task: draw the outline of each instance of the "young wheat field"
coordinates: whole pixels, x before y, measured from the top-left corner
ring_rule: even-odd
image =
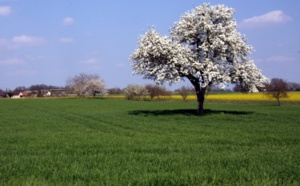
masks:
[[[18,100],[0,99],[0,185],[7,185],[300,185],[300,104],[285,104],[279,107],[271,103],[251,103],[247,104],[219,103],[207,102],[205,106],[206,110],[203,116],[196,116],[196,101],[130,101],[119,99],[22,99]]]

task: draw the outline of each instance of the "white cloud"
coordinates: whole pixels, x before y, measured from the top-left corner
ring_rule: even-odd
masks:
[[[63,25],[67,26],[68,25],[72,25],[74,23],[74,19],[71,17],[67,17],[63,19]]]
[[[59,42],[60,40],[60,42],[66,44],[73,43],[76,41],[72,38],[60,38]]]
[[[12,43],[16,44],[17,45],[40,45],[44,43],[45,41],[45,39],[43,38],[31,36],[23,35],[19,36],[16,36],[12,38]]]
[[[0,60],[0,65],[6,66],[9,65],[21,65],[25,64],[25,61],[21,59],[17,58],[12,58],[8,59]]]
[[[275,10],[259,16],[255,16],[251,18],[245,19],[242,22],[240,26],[243,28],[245,27],[248,28],[255,28],[264,27],[277,24],[281,24],[289,21],[293,19],[282,11],[280,10]]]
[[[94,58],[90,58],[86,60],[82,63],[89,64],[96,64],[97,63],[97,59]]]
[[[11,7],[9,6],[0,6],[0,16],[7,16],[11,14]]]
[[[47,41],[44,38],[32,36],[22,35],[18,36],[13,37],[11,40],[4,39],[0,39],[0,49],[9,49],[7,50],[13,49],[17,49],[24,46],[32,46],[41,45],[45,43]]]

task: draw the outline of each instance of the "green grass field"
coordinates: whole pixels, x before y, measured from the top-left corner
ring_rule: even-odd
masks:
[[[24,99],[18,100],[0,99],[0,185],[7,185],[273,185],[300,185],[300,105],[296,104],[284,105],[280,107],[264,103],[243,104],[223,103],[205,103],[206,113],[203,117],[195,115],[196,103],[179,101],[135,101],[104,99]]]

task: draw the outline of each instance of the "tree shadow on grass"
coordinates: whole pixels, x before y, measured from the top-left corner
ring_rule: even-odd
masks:
[[[239,111],[218,110],[214,110],[206,109],[202,115],[198,115],[197,110],[195,109],[176,109],[174,110],[139,110],[129,111],[128,113],[131,115],[135,115],[152,116],[156,116],[163,115],[167,116],[174,115],[181,115],[192,116],[190,115],[198,116],[217,115],[223,114],[234,115],[248,115],[253,114],[253,112]]]

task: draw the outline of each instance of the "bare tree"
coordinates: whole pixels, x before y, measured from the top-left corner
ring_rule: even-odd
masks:
[[[154,97],[167,96],[168,94],[168,92],[165,87],[157,85],[153,85],[149,84],[144,87],[147,89],[147,90],[149,94],[151,100],[155,99],[154,98]]]
[[[44,97],[43,92],[42,90],[38,90],[37,95],[37,97]]]
[[[9,92],[6,92],[6,95],[10,98],[12,98],[13,94],[11,91],[7,91]]]
[[[28,89],[24,86],[19,86],[15,88],[14,91],[15,92],[22,92],[27,90]]]
[[[117,87],[113,88],[108,89],[108,94],[122,94],[123,93],[121,89]]]
[[[280,100],[280,98],[283,98],[288,97],[287,91],[288,89],[288,83],[282,79],[278,78],[272,78],[270,83],[268,83],[265,85],[266,91],[266,95],[270,98],[275,98],[277,101],[279,107],[281,105]]]
[[[179,94],[181,95],[184,101],[186,101],[189,91],[189,88],[185,86],[183,86],[179,89],[178,90]]]
[[[23,88],[33,91],[40,90],[44,90],[57,89],[65,88],[63,87],[50,85],[40,84],[35,84],[37,85],[32,85],[28,88],[23,87]],[[16,89],[19,88],[18,86]]]
[[[103,82],[98,75],[94,74],[92,74],[80,73],[80,74],[70,78],[67,80],[66,87],[79,96],[83,98],[84,96],[93,94],[95,96],[96,93],[105,94],[106,92],[105,86]]]

